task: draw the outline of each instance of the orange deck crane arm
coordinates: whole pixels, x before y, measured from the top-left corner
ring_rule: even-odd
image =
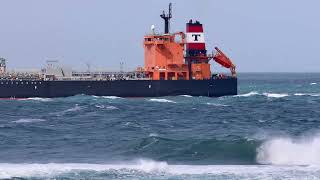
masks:
[[[214,60],[219,64],[226,68],[229,68],[233,77],[236,77],[236,67],[228,57],[217,47],[215,47],[216,52],[214,56],[213,55],[213,60]]]

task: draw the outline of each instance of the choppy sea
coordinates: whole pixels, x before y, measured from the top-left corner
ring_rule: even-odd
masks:
[[[252,73],[239,75],[239,95],[215,98],[184,96],[151,98],[124,98],[108,96],[102,97],[80,95],[64,98],[32,98],[20,100],[0,100],[0,179],[320,179],[320,74],[314,73],[307,74],[299,73]]]

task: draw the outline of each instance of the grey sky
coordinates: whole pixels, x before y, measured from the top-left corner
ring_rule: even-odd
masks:
[[[143,52],[142,41],[143,35],[149,31],[152,24],[156,25],[157,31],[163,31],[163,23],[159,16],[162,10],[167,8],[169,0],[118,0],[114,1],[104,0],[31,0],[25,1],[19,0],[0,0],[0,56],[8,59],[9,68],[38,68],[43,67],[47,59],[58,59],[65,64],[78,68],[85,68],[85,63],[90,62],[93,68],[119,69],[119,62],[124,61],[128,69],[143,65]],[[280,72],[320,72],[319,54],[320,50],[320,10],[320,0],[266,0],[262,1],[254,0],[170,0],[173,4],[173,17],[171,31],[185,31],[185,23],[191,18],[196,19],[204,24],[208,51],[216,45],[226,52],[234,61],[237,66],[238,71],[245,72]]]

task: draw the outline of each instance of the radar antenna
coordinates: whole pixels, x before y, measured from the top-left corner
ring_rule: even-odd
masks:
[[[169,3],[169,12],[167,15],[164,10],[163,12],[160,16],[163,20],[164,18],[165,25],[164,23],[165,27],[164,33],[166,34],[169,34],[170,22],[171,17],[172,19],[172,3]]]

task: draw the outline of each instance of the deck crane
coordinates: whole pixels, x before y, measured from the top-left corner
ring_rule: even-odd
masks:
[[[233,77],[236,77],[236,67],[228,57],[217,47],[215,47],[216,53],[212,56],[214,57],[212,57],[214,61],[215,61],[219,64],[226,68],[229,68]]]

